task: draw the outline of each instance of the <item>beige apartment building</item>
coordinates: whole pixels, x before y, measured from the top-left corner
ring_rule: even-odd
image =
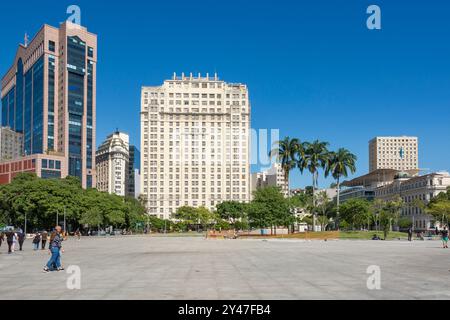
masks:
[[[2,125],[23,135],[23,148],[22,152],[23,156],[42,155],[53,155],[64,159],[60,166],[65,169],[60,173],[80,178],[84,187],[95,187],[95,162],[96,82],[97,47],[97,36],[89,32],[84,27],[66,21],[57,28],[45,24],[29,43],[27,38],[24,44],[20,44],[12,64],[1,79]]]
[[[416,137],[398,136],[400,137],[376,137],[369,142],[369,171],[372,172],[381,169],[391,169],[403,171],[414,170],[419,168],[418,153],[418,138]]]
[[[250,118],[251,110],[247,86],[243,84],[234,84],[221,81],[217,76],[185,75],[178,76],[174,74],[173,78],[165,81],[160,87],[142,87],[141,108],[141,193],[146,200],[149,214],[168,219],[182,206],[205,207],[212,210],[221,202],[231,200],[245,202],[250,201]]]
[[[15,131],[8,127],[0,127],[0,162],[11,160],[15,160],[23,155],[23,134]]]
[[[400,197],[404,201],[404,206],[402,210],[402,216],[410,219],[414,224],[415,230],[426,230],[433,228],[437,225],[439,226],[439,221],[434,221],[433,217],[427,214],[418,203],[428,204],[430,200],[446,190],[450,185],[450,174],[447,172],[438,172],[420,176],[411,176],[406,173],[399,173],[393,182],[375,189],[375,198],[385,201],[390,201]]]
[[[121,196],[125,196],[128,194],[129,180],[129,168],[130,154],[129,135],[121,132],[115,132],[107,137],[107,138],[98,149],[96,153],[97,190]]]
[[[289,186],[286,180],[284,171],[280,163],[274,163],[270,169],[264,171],[251,174],[251,189],[252,195],[254,191],[260,188],[264,188],[273,186],[275,187],[279,187],[286,198],[289,196]]]

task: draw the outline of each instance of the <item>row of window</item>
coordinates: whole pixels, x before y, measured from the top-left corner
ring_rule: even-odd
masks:
[[[167,95],[172,99],[175,98],[182,99],[180,98],[189,99],[222,99],[223,95],[221,94],[217,94],[211,93],[213,94],[201,93],[172,93],[172,92]],[[160,93],[150,92],[152,93],[145,92],[144,95],[144,99],[153,99],[164,98],[166,97],[165,93]],[[238,99],[243,100],[247,99],[247,94],[225,94],[225,98],[228,99]]]
[[[57,160],[42,159],[42,168],[44,169],[48,169],[61,170],[61,161]]]

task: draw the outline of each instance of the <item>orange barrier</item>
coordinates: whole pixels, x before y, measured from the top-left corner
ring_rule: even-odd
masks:
[[[239,235],[232,230],[226,231],[215,231],[213,230],[208,232],[208,238],[215,239],[236,239],[238,236]]]
[[[207,237],[210,239],[238,239],[236,238],[245,239],[288,239],[311,240],[336,240],[340,238],[340,231],[318,232],[309,232],[289,234],[279,235],[267,235],[253,234],[240,232],[236,232],[232,230],[228,231],[209,231]]]
[[[269,235],[247,234],[242,234],[244,233],[239,234],[239,238],[248,238],[259,239],[257,238],[265,239],[269,238],[276,239],[288,239],[311,240],[336,240],[340,238],[340,231],[330,231],[328,232],[313,232],[297,233],[285,235]]]

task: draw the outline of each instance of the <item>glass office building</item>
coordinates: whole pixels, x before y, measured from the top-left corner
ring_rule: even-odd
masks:
[[[65,21],[58,29],[45,24],[31,42],[19,46],[14,62],[1,81],[1,125],[23,134],[23,155],[28,156],[41,154],[52,155],[63,158],[61,165],[61,178],[68,175],[77,177],[82,181],[83,187],[95,187],[95,156],[94,143],[95,139],[96,93],[97,37],[85,28]],[[52,173],[45,177],[60,176]]]

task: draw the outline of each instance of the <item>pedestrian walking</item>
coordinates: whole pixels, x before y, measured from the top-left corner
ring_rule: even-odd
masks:
[[[8,230],[5,235],[8,247],[8,254],[12,254],[13,252],[14,234],[15,233],[11,230]]]
[[[76,238],[77,236],[77,241],[81,241],[81,233],[79,229],[77,229],[75,233]]]
[[[13,239],[12,250],[13,254],[15,251],[16,245],[18,241],[18,237],[16,232],[14,230],[13,232]]]
[[[18,236],[19,250],[22,251],[23,251],[23,246],[26,236],[24,232],[23,231],[19,231],[18,235],[16,236]]]
[[[44,250],[46,249],[46,244],[48,239],[48,235],[47,231],[43,231],[41,234],[41,240],[42,244],[41,249]]]
[[[413,230],[411,226],[408,230],[408,241],[412,242]]]
[[[51,248],[49,249],[51,257],[47,264],[44,268],[43,272],[47,273],[51,271],[60,271],[64,270],[61,264],[61,253],[65,253],[62,247],[63,238],[61,232],[62,231],[60,226],[56,226],[55,231],[51,234],[49,247]]]
[[[443,248],[448,248],[449,235],[449,231],[448,231],[447,227],[443,227],[445,228],[441,231],[442,236]]]
[[[5,235],[4,232],[1,232],[0,235],[0,249],[2,245],[2,244],[4,240]]]
[[[40,233],[36,233],[33,239],[33,250],[35,251],[39,250],[39,246],[41,242],[41,237]]]

